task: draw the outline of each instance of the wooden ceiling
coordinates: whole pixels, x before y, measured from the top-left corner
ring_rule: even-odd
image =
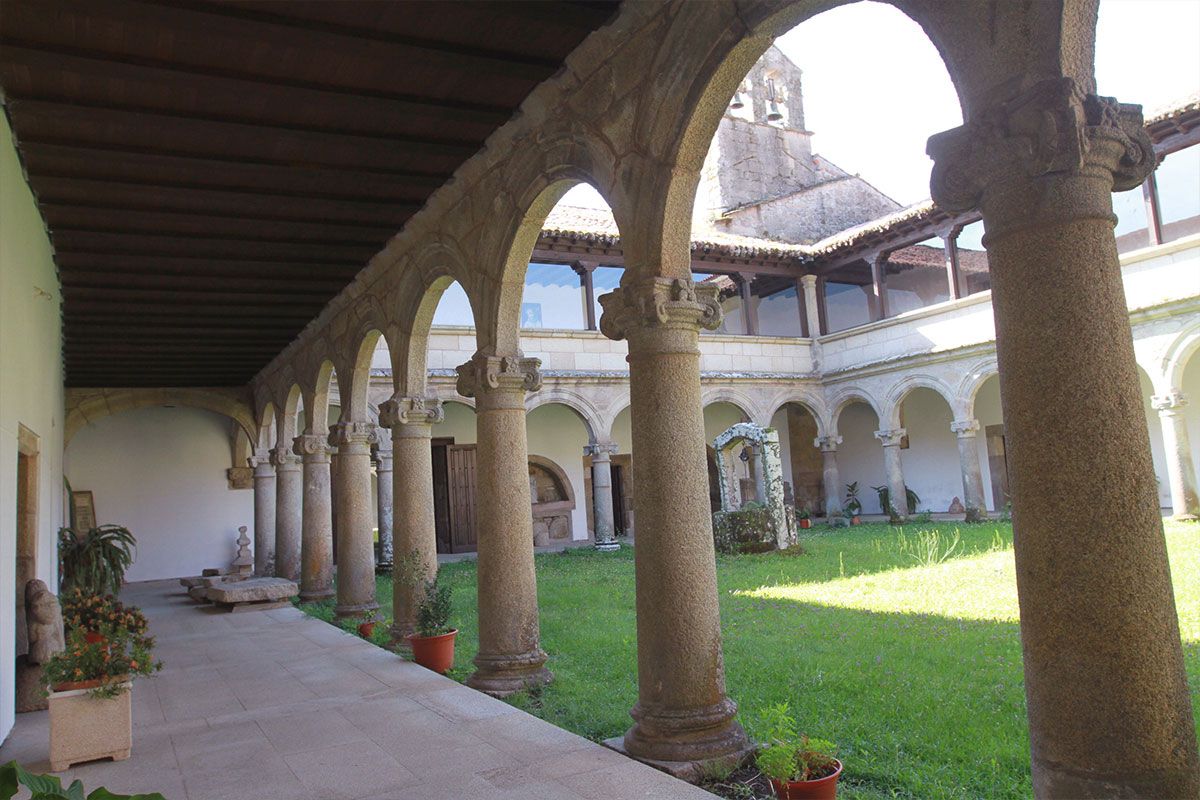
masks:
[[[64,354],[67,386],[242,386],[290,341],[517,107],[533,87],[556,72],[569,52],[616,11],[612,0],[510,2],[274,0],[217,3],[210,0],[3,0],[0,10],[0,85],[19,151],[54,245],[64,296]]]

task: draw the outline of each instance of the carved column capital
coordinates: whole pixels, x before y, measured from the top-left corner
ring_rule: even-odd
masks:
[[[277,471],[285,471],[298,468],[301,459],[285,444],[280,444],[270,451],[270,456],[271,464],[275,467]]]
[[[293,439],[293,451],[302,458],[304,463],[319,463],[328,462],[333,449],[330,444],[327,435],[315,434],[303,434]]]
[[[329,444],[338,448],[339,455],[365,454],[369,455],[371,445],[376,437],[376,426],[368,422],[340,422],[331,427],[328,439]]]
[[[538,390],[542,383],[539,359],[515,356],[499,356],[477,353],[470,360],[456,368],[458,374],[457,391],[463,396],[476,398],[479,405],[477,412],[490,408],[513,407],[516,402],[523,408],[525,393]]]
[[[624,285],[599,298],[603,311],[600,327],[604,335],[613,340],[626,339],[640,329],[671,329],[698,332],[701,328],[715,330],[722,322],[723,314],[718,297],[718,289],[715,285],[697,284],[690,280],[652,277]]]
[[[431,425],[444,421],[444,411],[441,401],[433,398],[405,396],[397,394],[380,404],[379,409],[379,425],[392,430],[407,425]]]
[[[814,446],[818,447],[823,452],[835,452],[844,439],[839,435],[831,435],[829,436],[818,437],[814,439]]]
[[[800,283],[806,288],[811,288],[815,290],[818,279],[818,275],[811,273],[800,276]]]
[[[256,477],[265,477],[274,475],[274,469],[271,460],[271,451],[265,448],[261,448],[256,450],[247,460],[248,466],[254,469]]]
[[[246,467],[232,467],[227,470],[228,485],[231,490],[249,489],[253,487],[253,482],[254,470],[248,466]]]
[[[891,430],[879,430],[874,433],[875,437],[880,441],[883,447],[896,447],[900,445],[907,432],[903,427]]]
[[[596,462],[609,461],[612,455],[616,454],[619,448],[617,444],[613,443],[592,443],[584,446],[583,450],[585,455],[591,455],[594,464]]]
[[[1174,390],[1166,394],[1153,396],[1151,400],[1152,407],[1156,410],[1163,416],[1171,416],[1182,413],[1183,409],[1188,403],[1188,399],[1185,394],[1177,390]]]
[[[962,420],[956,420],[951,423],[951,430],[956,434],[958,438],[968,438],[975,437],[980,429],[980,423],[975,419],[964,419]]]
[[[380,438],[383,441],[388,441],[388,446],[384,447],[379,443],[373,446],[372,451],[372,460],[376,468],[377,472],[382,473],[391,472],[393,468],[393,452],[390,445],[390,440]]]
[[[1112,173],[1114,191],[1125,191],[1141,184],[1157,164],[1152,144],[1144,128],[1140,106],[1119,103],[1114,99],[1085,93],[1075,80],[1063,77],[1041,81],[1012,98],[981,113],[971,123],[930,137],[926,151],[935,161],[931,177],[931,191],[934,201],[946,211],[965,211],[979,206],[984,192],[993,185],[1015,179],[1029,179],[1054,173],[1079,174],[1088,166],[1104,168]]]

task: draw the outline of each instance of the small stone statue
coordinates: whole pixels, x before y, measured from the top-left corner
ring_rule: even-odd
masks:
[[[65,636],[61,608],[57,597],[50,592],[44,581],[36,579],[27,582],[25,589],[25,604],[29,642],[29,662],[33,664],[46,664],[54,654],[65,650]]]
[[[231,566],[231,574],[249,576],[253,571],[254,562],[250,547],[250,540],[248,536],[248,530],[246,526],[240,526],[238,529],[239,535],[237,541],[238,548],[236,557]]]
[[[959,498],[955,495],[948,509],[948,513],[952,513],[956,514],[965,513],[966,510]]]

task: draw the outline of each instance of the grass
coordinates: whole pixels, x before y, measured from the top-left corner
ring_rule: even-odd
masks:
[[[1007,524],[960,525],[935,523],[899,529],[880,524],[832,531],[816,528],[801,540],[805,553],[718,557],[718,577],[728,688],[751,735],[757,730],[757,710],[787,700],[804,732],[836,741],[847,767],[840,796],[851,800],[885,798],[1027,798],[1031,793],[1011,532]],[[625,547],[617,554],[600,554],[586,550],[537,557],[542,640],[557,680],[534,696],[520,693],[509,702],[595,741],[621,734],[630,724],[628,710],[637,698],[633,552]],[[1168,522],[1167,535],[1194,707],[1200,705],[1200,526]],[[454,619],[460,630],[453,678],[466,679],[477,644],[474,563],[444,565],[441,575],[454,589]],[[390,579],[378,579],[379,599],[385,614],[390,610]],[[330,619],[332,605],[302,605],[307,612]],[[375,641],[386,642],[386,626],[378,627]]]

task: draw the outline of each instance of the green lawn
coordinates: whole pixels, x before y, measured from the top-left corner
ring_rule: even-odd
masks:
[[[841,796],[848,798],[1026,798],[1031,794],[1010,526],[928,524],[897,529],[875,524],[832,532],[821,528],[801,540],[806,553],[719,557],[718,570],[728,687],[752,736],[758,708],[788,700],[803,731],[837,741],[846,767]],[[636,697],[633,554],[627,547],[613,555],[584,550],[537,557],[542,639],[557,681],[536,695],[517,695],[510,702],[596,741],[622,733],[630,723],[628,712]],[[1200,706],[1200,525],[1168,524],[1168,541],[1194,705]],[[456,622],[460,629],[454,678],[465,679],[477,644],[474,563],[445,565],[442,574],[453,588]],[[390,611],[391,581],[381,577],[378,586],[380,605]],[[301,606],[309,612],[329,619],[331,604]]]

